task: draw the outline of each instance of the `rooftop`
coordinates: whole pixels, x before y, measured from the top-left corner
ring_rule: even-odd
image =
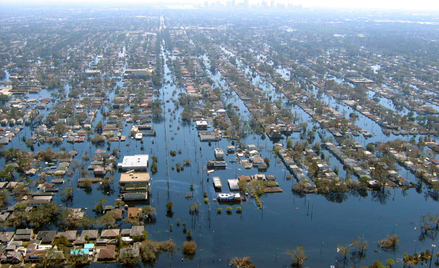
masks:
[[[148,173],[122,173],[120,179],[120,183],[139,182],[149,182],[150,180],[150,174]]]
[[[149,155],[145,154],[141,155],[127,156],[124,156],[122,163],[119,163],[118,166],[119,168],[126,169],[146,169],[148,165],[149,157]]]

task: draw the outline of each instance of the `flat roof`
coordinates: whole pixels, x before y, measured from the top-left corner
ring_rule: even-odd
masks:
[[[133,182],[149,182],[150,180],[150,174],[148,173],[122,173],[120,179],[120,183]]]
[[[237,179],[228,179],[229,188],[232,189],[239,189],[239,180]]]
[[[140,154],[142,155],[124,156],[122,163],[119,163],[118,166],[124,168],[138,168],[145,167],[145,168],[148,166],[149,156],[148,154]]]

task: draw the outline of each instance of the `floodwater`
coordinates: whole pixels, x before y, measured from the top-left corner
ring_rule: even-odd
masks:
[[[241,204],[243,213],[236,213],[237,204],[220,204],[215,201],[216,195],[212,183],[212,176],[219,176],[223,183],[222,192],[229,192],[226,180],[242,175],[251,175],[259,173],[256,169],[245,169],[237,163],[234,155],[227,155],[227,169],[215,171],[208,176],[204,168],[208,160],[214,159],[213,149],[219,147],[225,150],[232,142],[226,139],[210,143],[199,141],[194,124],[187,125],[180,123],[181,107],[176,109],[172,101],[164,103],[164,117],[162,121],[152,123],[157,134],[153,142],[150,137],[143,137],[143,145],[138,141],[114,142],[99,148],[111,151],[115,148],[119,149],[121,156],[145,153],[158,158],[158,173],[152,176],[150,203],[157,211],[156,222],[145,225],[149,239],[162,241],[171,238],[180,248],[186,239],[182,226],[177,227],[177,220],[186,221],[193,232],[193,239],[198,245],[196,255],[192,261],[184,257],[181,250],[177,250],[173,255],[161,254],[156,267],[227,267],[231,257],[249,256],[258,267],[285,267],[291,264],[287,251],[302,245],[308,258],[305,266],[314,267],[343,266],[338,262],[337,244],[347,245],[359,236],[363,236],[370,244],[365,258],[357,263],[352,260],[348,260],[348,266],[370,265],[377,259],[383,260],[401,258],[405,252],[412,253],[431,248],[432,240],[418,241],[420,220],[423,215],[437,212],[438,203],[425,196],[426,189],[422,186],[419,194],[414,188],[404,192],[399,189],[390,189],[382,193],[370,192],[364,197],[349,193],[340,195],[328,196],[313,194],[304,196],[294,195],[291,189],[296,180],[287,180],[288,171],[271,151],[273,142],[251,134],[242,140],[247,144],[254,144],[260,148],[261,156],[270,158],[270,166],[265,174],[274,174],[284,193],[266,194],[261,197],[264,209],[258,209],[252,198]],[[104,197],[111,205],[118,196],[118,183],[121,173],[115,173],[114,191],[108,193],[100,191],[95,184],[90,194],[78,188],[79,170],[60,188],[60,192],[71,183],[74,187],[74,200],[70,207],[81,208],[88,207],[87,215],[95,217],[91,209],[97,200]],[[372,138],[360,142],[364,145],[371,141],[390,140],[397,137],[380,135],[380,126],[360,114],[356,124],[377,134]],[[393,233],[399,235],[400,243],[395,252],[383,251],[376,246],[378,241]],[[75,149],[80,153],[75,159],[81,162],[81,155],[87,150],[91,160],[97,148],[88,143],[70,144],[65,142],[57,148],[65,147],[67,151]],[[32,129],[25,127],[6,148],[13,147],[26,149],[21,137],[30,135]],[[169,83],[163,83],[160,99],[170,100],[173,91],[185,92]],[[337,105],[348,114],[355,111],[325,95],[324,102],[331,106]],[[182,164],[188,158],[192,164],[180,172],[170,169],[178,163]],[[174,202],[172,218],[166,215],[166,204],[169,200]],[[195,215],[189,214],[189,205],[199,203],[200,211]],[[172,73],[164,62],[165,81],[172,81]],[[35,98],[50,96],[50,92],[44,90],[28,97]],[[244,115],[245,105],[236,98],[236,103]],[[47,149],[48,144],[35,145],[35,151]],[[193,198],[184,198],[194,183]],[[125,125],[122,134],[129,137],[130,125]],[[211,75],[216,84],[222,83],[220,75]],[[174,157],[169,156],[169,150],[182,151]],[[100,109],[93,124],[102,119]],[[333,156],[330,165],[341,165]],[[204,203],[204,191],[208,194],[209,204]],[[298,134],[290,137],[294,141],[300,141]],[[228,205],[233,208],[231,213],[225,212]],[[53,201],[61,203],[58,193]],[[218,208],[222,208],[222,214],[217,214]],[[340,177],[345,174],[340,167]],[[129,227],[122,223],[121,228]],[[96,263],[91,266],[104,266]]]

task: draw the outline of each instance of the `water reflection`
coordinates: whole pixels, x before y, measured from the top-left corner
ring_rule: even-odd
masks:
[[[324,195],[327,200],[331,202],[337,203],[341,203],[347,200],[348,198],[347,194],[343,193],[338,193],[332,192]]]
[[[388,190],[382,189],[384,190],[379,190],[373,191],[371,192],[372,200],[372,201],[377,202],[378,202],[383,205],[387,203],[387,201],[391,195],[391,192]]]

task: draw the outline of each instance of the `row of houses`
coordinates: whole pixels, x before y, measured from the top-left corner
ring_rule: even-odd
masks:
[[[83,230],[80,235],[77,230],[71,230],[58,232],[56,231],[40,231],[36,234],[33,229],[18,229],[14,232],[4,232],[0,233],[0,258],[2,263],[21,263],[22,261],[29,262],[40,262],[44,257],[47,250],[52,249],[58,250],[53,245],[57,239],[64,238],[68,243],[71,255],[87,255],[98,261],[115,261],[117,256],[116,246],[117,238],[131,245],[131,246],[120,249],[120,254],[127,250],[135,249],[138,255],[138,244],[134,240],[138,241],[144,239],[145,233],[144,226],[132,226],[131,228],[121,229],[87,230]],[[60,258],[64,258],[64,251],[58,251]]]

